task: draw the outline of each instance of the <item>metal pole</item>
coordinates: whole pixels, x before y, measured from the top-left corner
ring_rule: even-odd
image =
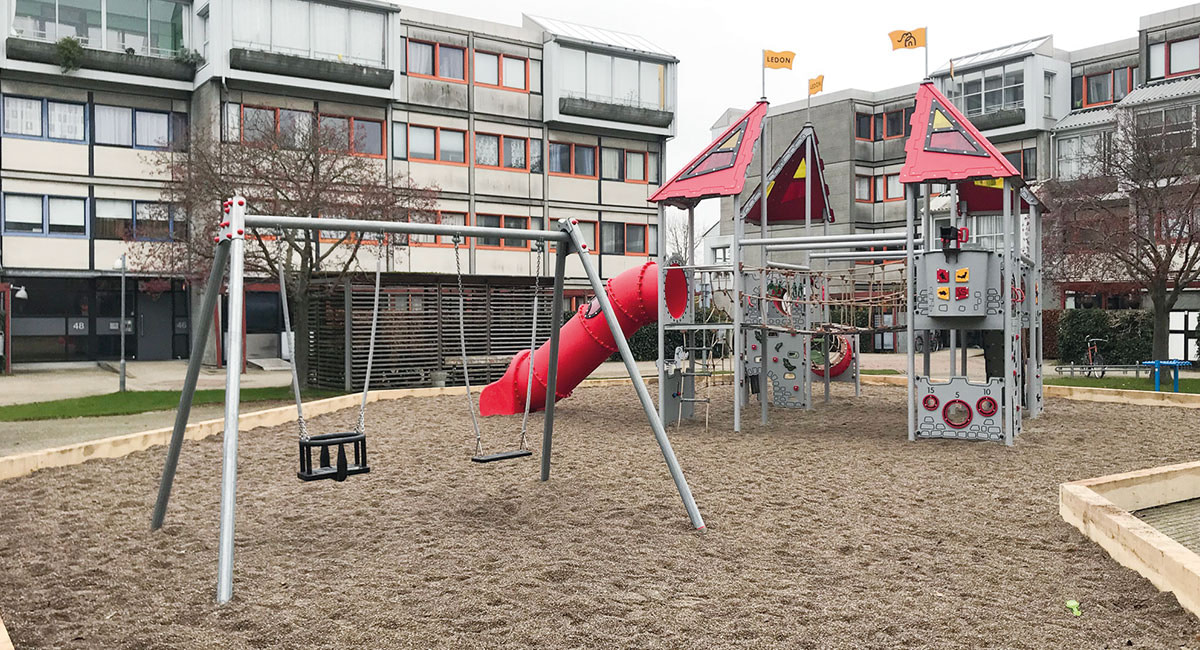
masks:
[[[120,309],[120,343],[119,382],[119,392],[126,392],[126,339],[127,335],[126,328],[127,321],[126,308],[127,253],[122,253],[121,258],[121,286]]]
[[[229,343],[227,347],[224,430],[218,557],[217,602],[224,605],[233,596],[233,564],[236,493],[241,360],[243,356],[244,272],[244,247],[245,201],[244,197],[235,197],[230,204],[229,227],[222,232],[230,242],[230,256],[228,314]]]
[[[420,223],[323,218],[295,217],[268,215],[246,215],[246,226],[253,228],[278,228],[304,230],[321,230],[386,233],[418,234],[469,237],[498,238],[565,242],[570,240],[563,232],[539,230]]]
[[[768,421],[768,388],[767,362],[768,334],[765,328],[767,320],[766,296],[767,274],[765,270],[761,273],[760,292],[760,323],[764,326],[761,330],[760,366],[758,383],[761,412],[761,424],[766,425]],[[764,115],[759,143],[760,165],[760,237],[764,240],[768,240],[768,191],[769,185],[766,148],[768,123]],[[768,254],[765,248],[761,252],[761,259],[765,267],[767,262]],[[762,101],[766,102],[765,81]]]
[[[642,406],[673,479],[693,525],[698,530],[704,529],[705,525],[695,503],[685,478],[674,454],[661,420],[658,415],[651,397],[639,372],[634,358],[623,333],[612,305],[608,298],[604,284],[590,260],[579,230],[570,221],[564,220],[562,227],[570,236],[602,311]]]
[[[904,239],[903,235],[892,233],[860,233],[858,234],[845,234],[780,237],[767,239],[739,238],[738,243],[743,246],[770,246],[778,248],[784,245],[797,244],[860,242],[869,242],[877,240]]]
[[[906,218],[905,225],[907,242],[905,254],[906,264],[906,332],[907,404],[907,423],[909,440],[914,442],[916,429],[915,392],[914,322],[915,300],[914,296],[915,284],[914,234],[916,203],[915,184],[906,184]]]
[[[570,244],[560,242],[556,247],[555,273],[550,337],[549,360],[547,372],[544,422],[541,458],[541,481],[548,481],[550,474],[553,427],[557,395],[556,390],[560,334],[562,323],[562,308],[566,260],[571,250]],[[530,364],[534,363],[531,355]]]
[[[1001,226],[1003,230],[1002,285],[1002,302],[1004,345],[1004,390],[1005,410],[1003,419],[1005,444],[1011,446],[1014,442],[1014,430],[1015,420],[1013,416],[1016,410],[1015,372],[1012,357],[1013,352],[1012,339],[1012,305],[1011,280],[1015,266],[1020,260],[1013,254],[1011,221],[1012,215],[1012,187],[1008,178],[1002,180],[1003,208]]]
[[[666,420],[666,391],[665,387],[666,375],[665,324],[668,312],[666,305],[665,294],[661,289],[665,284],[665,262],[666,258],[664,242],[666,241],[667,225],[665,221],[665,205],[661,202],[656,205],[660,237],[660,242],[656,253],[657,263],[657,281],[660,289],[658,293],[657,308],[658,319],[656,325],[658,358],[656,366],[658,378],[658,410],[660,419]]]
[[[905,237],[899,233],[893,236],[882,235],[877,239],[862,241],[846,241],[772,245],[763,247],[768,253],[799,251],[824,251],[832,249],[845,249],[869,246],[895,246],[902,245],[905,241]],[[924,238],[916,238],[915,243],[921,246],[924,242]]]
[[[202,299],[197,321],[192,330],[192,341],[191,352],[161,479],[158,494],[152,515],[151,530],[158,530],[163,525],[193,399],[213,318],[215,305],[220,293],[221,283],[229,256],[229,239],[216,245],[212,266]]]
[[[805,210],[804,233],[806,238],[812,238],[812,156],[813,158],[812,133],[805,141],[805,163],[807,167],[805,182]],[[811,363],[809,357],[811,352],[812,336],[806,333],[802,338],[802,344],[804,351],[802,355],[802,390],[806,408],[812,409],[812,380]],[[804,312],[803,327],[807,330],[812,330],[813,309],[811,304],[802,305]],[[804,293],[812,292],[812,275],[805,277],[804,286]],[[804,265],[811,268],[812,264],[812,255],[806,252],[802,257]],[[811,122],[806,119],[806,127],[811,128]],[[806,294],[805,298],[812,298]],[[811,105],[811,94],[809,100]]]

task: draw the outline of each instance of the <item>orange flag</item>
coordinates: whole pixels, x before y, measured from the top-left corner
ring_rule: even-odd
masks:
[[[912,30],[898,30],[890,32],[889,36],[893,49],[912,49],[926,46],[926,29],[924,27]]]
[[[809,80],[809,96],[813,95],[823,91],[823,75],[820,75],[815,78]]]
[[[791,51],[782,51],[778,52],[769,50],[764,50],[764,59],[763,64],[765,68],[780,69],[784,68],[791,69],[794,61],[795,53]]]

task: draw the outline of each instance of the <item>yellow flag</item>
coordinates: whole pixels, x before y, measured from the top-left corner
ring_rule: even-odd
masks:
[[[763,64],[765,68],[780,69],[784,68],[791,69],[794,61],[795,53],[791,51],[783,51],[779,52],[768,50],[764,50],[764,59]]]
[[[889,33],[889,38],[892,44],[893,50],[900,49],[912,49],[926,46],[926,29],[924,27],[912,30],[897,30]]]
[[[808,95],[813,95],[823,91],[823,75],[820,75],[815,78],[809,80],[809,90]]]

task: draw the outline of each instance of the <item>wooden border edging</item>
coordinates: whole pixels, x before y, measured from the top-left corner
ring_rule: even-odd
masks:
[[[14,650],[14,646],[9,635],[8,634],[2,619],[0,619],[0,650]]]
[[[1200,462],[1192,462],[1060,484],[1060,516],[1103,549],[1120,564],[1134,570],[1152,582],[1159,590],[1172,592],[1182,606],[1196,616],[1200,616],[1200,556],[1133,515],[1130,511],[1200,497]]]

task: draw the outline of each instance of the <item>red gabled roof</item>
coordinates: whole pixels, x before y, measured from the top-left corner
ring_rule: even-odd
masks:
[[[760,101],[726,130],[650,198],[651,202],[664,202],[684,205],[693,204],[705,198],[736,195],[741,192],[745,181],[745,172],[753,156],[754,145],[760,134],[762,121],[767,111],[767,103]]]
[[[824,175],[824,164],[820,156],[817,136],[811,124],[806,124],[789,145],[767,174],[767,224],[805,220],[807,175],[812,174],[813,195],[811,201],[812,220],[818,222],[826,218],[832,223],[834,219],[829,199],[829,194]],[[758,223],[761,217],[761,183],[741,207],[740,215],[748,221]],[[812,141],[813,161],[807,161],[805,142]]]
[[[911,132],[906,144],[906,159],[899,176],[902,183],[963,180],[977,178],[1020,178],[1020,174],[970,122],[957,108],[938,91],[931,81],[927,80],[920,85],[916,95],[916,105],[911,121]]]

